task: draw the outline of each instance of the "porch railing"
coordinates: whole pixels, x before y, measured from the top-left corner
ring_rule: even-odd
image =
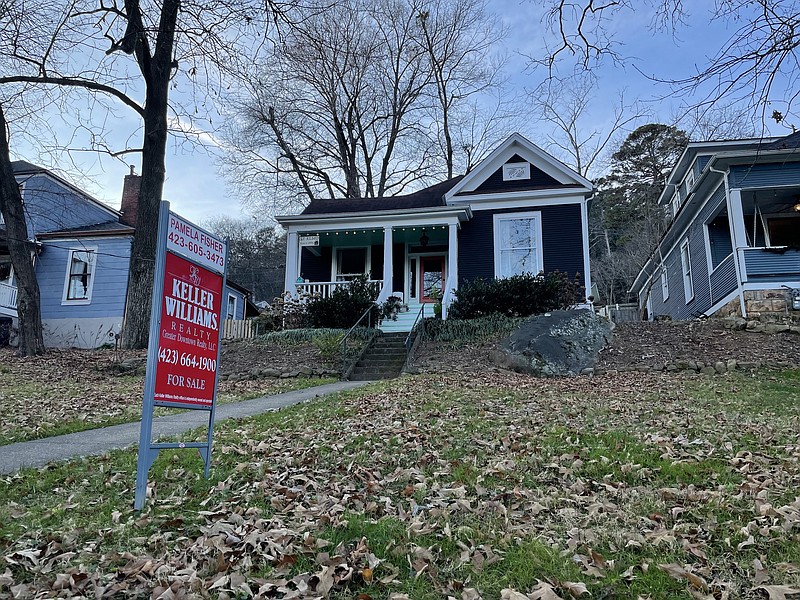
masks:
[[[370,305],[352,327],[343,335],[339,343],[340,365],[340,370],[342,374],[342,379],[348,379],[354,368],[356,363],[360,358],[360,356],[353,356],[354,349],[349,345],[352,341],[352,334],[359,326],[368,328],[371,333],[365,344],[361,346],[361,355],[365,352],[371,344],[377,332],[373,326],[372,317],[372,313],[375,307]],[[356,349],[354,353],[359,354]]]
[[[311,295],[325,298],[329,297],[336,287],[349,285],[349,281],[330,281],[326,282],[315,282],[299,283],[295,284],[298,294],[303,295]],[[368,280],[367,283],[374,284],[379,290],[383,283],[383,280]]]
[[[773,248],[746,248],[742,249],[748,279],[753,278],[781,276],[800,277],[800,251],[783,247]]]
[[[0,283],[0,307],[9,308],[16,310],[17,306],[17,288],[7,284]]]

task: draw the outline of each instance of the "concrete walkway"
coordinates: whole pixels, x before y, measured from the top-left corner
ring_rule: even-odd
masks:
[[[138,444],[140,432],[140,421],[59,436],[0,446],[0,474],[12,473],[26,467],[41,467],[51,462],[91,455],[97,455]],[[268,412],[336,392],[350,390],[361,386],[368,382],[342,381],[245,401],[218,405],[215,416],[215,423],[232,418],[248,417]],[[157,418],[153,422],[153,441],[160,436],[176,436],[196,428],[208,426],[208,412],[196,410]]]

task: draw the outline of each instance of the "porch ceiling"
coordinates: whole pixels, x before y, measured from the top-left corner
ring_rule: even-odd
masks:
[[[343,247],[351,246],[356,247],[372,245],[382,245],[384,241],[384,233],[382,229],[378,228],[354,229],[350,228],[337,231],[322,231],[304,230],[300,235],[319,235],[319,246],[328,247],[332,246]],[[429,245],[448,243],[448,227],[441,225],[431,225],[433,226],[393,227],[393,243],[409,243],[418,245],[423,233],[429,238]]]
[[[755,190],[743,190],[741,194],[743,210],[746,214],[753,214],[756,204],[762,214],[777,214],[781,213],[790,214],[798,214],[793,208],[795,204],[800,203],[800,186],[794,187],[767,188]]]

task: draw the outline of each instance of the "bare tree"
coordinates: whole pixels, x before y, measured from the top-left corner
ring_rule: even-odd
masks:
[[[256,187],[267,190],[267,196],[302,205],[315,198],[354,197],[379,197],[396,194],[469,163],[482,148],[471,137],[459,137],[456,126],[477,134],[482,128],[473,118],[478,107],[472,102],[500,77],[490,61],[494,43],[502,35],[481,0],[471,0],[462,6],[448,0],[425,3],[420,0],[348,0],[290,32],[249,85],[247,92],[230,111],[241,116],[229,138],[234,149],[229,171],[234,181],[251,191]],[[264,185],[253,186],[254,178]],[[446,125],[440,127],[446,112]]]
[[[437,136],[442,149],[448,179],[454,176],[455,160],[454,136],[461,129],[458,122],[459,112],[465,110],[464,101],[469,97],[502,84],[502,60],[492,60],[492,51],[507,34],[507,30],[487,10],[485,0],[444,0],[432,3],[424,10],[418,10],[416,18],[421,31],[420,40],[430,63],[430,71],[437,104],[438,118],[434,121],[439,129]]]
[[[96,4],[91,0],[73,0],[66,4],[52,0],[32,5],[10,0],[14,9],[0,23],[0,102],[11,97],[26,105],[33,94],[56,100],[72,96],[65,91],[79,91],[91,109],[112,112],[115,104],[132,109],[142,122],[142,142],[139,148],[123,148],[118,154],[141,153],[142,164],[137,227],[132,246],[123,338],[128,347],[144,347],[147,343],[155,248],[157,215],[165,176],[165,155],[169,129],[168,112],[190,119],[198,112],[193,89],[200,88],[205,94],[220,88],[221,79],[239,67],[249,54],[243,51],[243,43],[254,52],[269,23],[281,17],[294,3],[269,0],[265,5],[253,0],[213,0],[209,2],[172,0],[141,2],[137,0],[112,0]],[[102,126],[91,125],[94,147],[108,148]],[[170,101],[170,90],[181,80],[185,93]],[[14,15],[36,12],[37,18],[15,19]]]
[[[620,92],[606,123],[598,123],[596,119],[591,120],[588,112],[597,101],[595,96],[596,82],[589,74],[580,73],[570,78],[547,79],[529,95],[541,123],[550,125],[547,137],[549,150],[582,175],[588,177],[601,171],[601,162],[611,142],[629,133],[632,125],[646,115],[638,102],[626,104],[624,92]]]
[[[29,241],[22,200],[14,175],[11,162],[7,133],[8,129],[2,106],[0,104],[0,212],[6,224],[6,239],[17,283],[18,292],[17,311],[19,322],[19,353],[23,356],[40,354],[44,352],[44,348],[40,306],[40,293],[32,260],[31,245]]]
[[[656,73],[646,74],[653,79],[671,85],[676,96],[692,95],[691,107],[704,109],[722,103],[739,102],[761,116],[762,123],[770,114],[770,107],[781,106],[776,115],[781,119],[791,112],[800,90],[800,10],[794,0],[716,0],[708,13],[693,16],[721,22],[731,27],[732,33],[715,54],[691,73],[682,78],[668,79]],[[584,69],[591,69],[605,60],[624,63],[629,61],[620,52],[614,25],[632,14],[647,14],[651,20],[651,31],[679,32],[691,17],[682,0],[550,0],[547,6],[547,22],[551,37],[543,56],[533,58],[532,62],[545,66],[552,71],[558,62],[569,57]]]

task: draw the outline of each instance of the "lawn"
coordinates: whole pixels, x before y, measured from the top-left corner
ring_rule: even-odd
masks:
[[[20,358],[10,349],[2,349],[0,360],[0,445],[135,421],[141,418],[144,376],[119,372],[115,367],[126,358],[144,355],[140,353],[105,351],[52,351],[42,357]],[[330,378],[312,378],[262,379],[220,383],[218,401],[222,403],[239,401],[332,382]],[[158,408],[156,414],[168,414],[168,409]]]
[[[504,598],[510,600],[568,598],[792,598],[800,588],[800,372],[788,371],[711,377],[637,373],[559,380],[541,380],[505,373],[421,375],[370,386],[251,419],[220,424],[217,429],[211,480],[203,480],[200,457],[189,451],[162,453],[152,469],[147,509],[141,515],[132,511],[135,451],[125,451],[5,477],[0,488],[0,595],[183,598],[346,598],[369,599]]]

